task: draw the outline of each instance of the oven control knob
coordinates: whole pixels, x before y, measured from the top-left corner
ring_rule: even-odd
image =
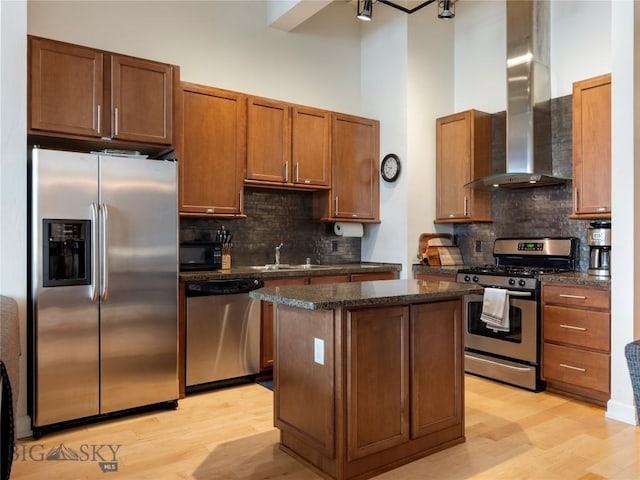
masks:
[[[479,283],[479,278],[478,276],[474,276],[473,278],[473,282],[477,283],[478,281]]]
[[[471,279],[472,278],[468,275],[465,275],[464,280],[465,282],[469,282]]]
[[[524,279],[520,279],[518,283],[520,285],[518,286],[524,287],[526,285],[526,281]]]
[[[516,282],[515,279],[511,278],[508,280],[508,284],[512,286],[515,285]]]

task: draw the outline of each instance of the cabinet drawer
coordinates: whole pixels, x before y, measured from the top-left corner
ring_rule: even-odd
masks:
[[[543,302],[571,306],[577,306],[610,310],[610,296],[609,289],[603,288],[581,287],[575,287],[563,285],[553,285],[543,284],[542,291]]]
[[[603,312],[545,305],[543,311],[543,321],[544,341],[564,343],[576,346],[600,350],[609,353],[610,349],[610,316],[608,312]]]
[[[545,343],[543,349],[543,375],[546,380],[561,382],[609,394],[610,355],[581,350]]]

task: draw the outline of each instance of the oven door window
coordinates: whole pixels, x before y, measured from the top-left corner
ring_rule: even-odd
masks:
[[[467,304],[467,320],[468,318],[467,328],[469,334],[493,338],[500,340],[517,343],[522,343],[522,327],[523,309],[518,306],[515,300],[510,300],[509,317],[509,331],[498,331],[493,329],[481,320],[482,306],[482,300],[478,301],[472,301]]]

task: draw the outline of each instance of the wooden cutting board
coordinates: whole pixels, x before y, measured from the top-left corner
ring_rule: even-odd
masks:
[[[439,257],[440,265],[445,266],[451,266],[462,265],[464,264],[462,255],[459,248],[454,246],[443,246],[441,247],[437,247]]]
[[[422,233],[419,237],[419,242],[417,258],[425,265],[434,266],[440,265],[439,256],[437,250],[428,251],[429,247],[449,246],[453,245],[452,240],[452,234],[434,233]]]

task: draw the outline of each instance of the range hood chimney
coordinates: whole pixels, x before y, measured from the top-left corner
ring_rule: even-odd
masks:
[[[506,165],[503,171],[474,181],[465,186],[479,189],[518,188],[563,184],[570,179],[553,176],[552,169],[550,103],[549,42],[549,31],[550,17],[548,0],[506,0],[507,26],[507,58],[506,62],[507,84],[506,138]]]

